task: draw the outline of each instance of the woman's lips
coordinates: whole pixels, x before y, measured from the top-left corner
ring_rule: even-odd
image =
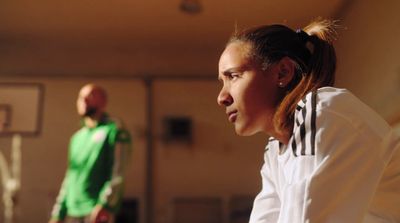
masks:
[[[228,120],[233,123],[234,122],[236,121],[237,117],[237,111],[232,111],[234,112],[229,112],[228,115]]]

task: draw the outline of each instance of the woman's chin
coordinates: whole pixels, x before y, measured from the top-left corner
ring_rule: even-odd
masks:
[[[248,128],[245,128],[238,126],[235,125],[235,131],[237,135],[242,136],[251,136],[257,133],[257,131],[252,130]]]

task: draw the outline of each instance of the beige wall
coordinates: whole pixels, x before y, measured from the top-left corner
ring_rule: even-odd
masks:
[[[355,0],[347,10],[343,23],[346,29],[341,31],[338,41],[336,45],[338,56],[338,74],[337,82],[338,86],[349,88],[358,96],[386,118],[390,118],[396,113],[400,113],[400,15],[398,12],[400,8],[400,1],[396,0],[385,0],[381,1],[367,0]]]
[[[161,223],[172,223],[172,200],[178,197],[215,197],[223,199],[225,206],[228,202],[230,197],[236,195],[254,195],[258,192],[261,183],[259,175],[266,136],[262,135],[245,138],[237,137],[227,120],[224,110],[217,105],[216,96],[220,87],[217,81],[156,80],[153,85],[154,127],[154,177],[154,191],[155,201],[154,220]],[[39,137],[23,138],[22,186],[19,205],[19,222],[46,222],[63,177],[66,166],[67,146],[71,134],[79,128],[79,120],[75,111],[75,100],[80,87],[91,80],[75,78],[33,78],[29,79],[1,79],[2,82],[7,81],[39,82],[45,85],[44,116],[42,133]],[[139,198],[141,207],[140,214],[142,223],[144,214],[145,179],[146,121],[146,88],[141,80],[98,79],[93,81],[108,89],[110,101],[108,110],[112,115],[123,118],[127,127],[134,137],[134,148],[132,164],[129,170],[127,179],[126,196]],[[188,145],[176,143],[166,144],[161,140],[163,117],[172,116],[190,116],[193,121],[194,144]],[[9,139],[0,137],[0,148],[9,148]]]
[[[194,141],[192,145],[178,144],[166,144],[157,138],[156,142],[155,161],[156,181],[155,195],[157,199],[155,214],[155,222],[162,223],[172,223],[172,202],[175,197],[212,197],[221,198],[227,204],[232,196],[239,195],[255,195],[258,191],[261,184],[259,172],[262,162],[264,144],[267,136],[260,135],[253,137],[239,137],[234,133],[233,126],[228,122],[224,109],[217,106],[216,98],[220,85],[215,81],[159,81],[154,84],[155,100],[155,129],[156,135],[160,135],[162,118],[171,115],[191,116],[194,124]]]

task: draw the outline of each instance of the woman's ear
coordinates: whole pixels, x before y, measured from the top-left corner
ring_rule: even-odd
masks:
[[[284,57],[279,61],[277,65],[278,71],[278,86],[282,88],[285,88],[292,80],[294,76],[295,72],[295,65],[293,61],[288,57]]]

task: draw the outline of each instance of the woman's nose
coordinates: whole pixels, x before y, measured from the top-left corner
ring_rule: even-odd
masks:
[[[228,106],[232,104],[233,100],[233,99],[227,90],[223,87],[219,93],[218,97],[217,98],[217,103],[221,106]]]

